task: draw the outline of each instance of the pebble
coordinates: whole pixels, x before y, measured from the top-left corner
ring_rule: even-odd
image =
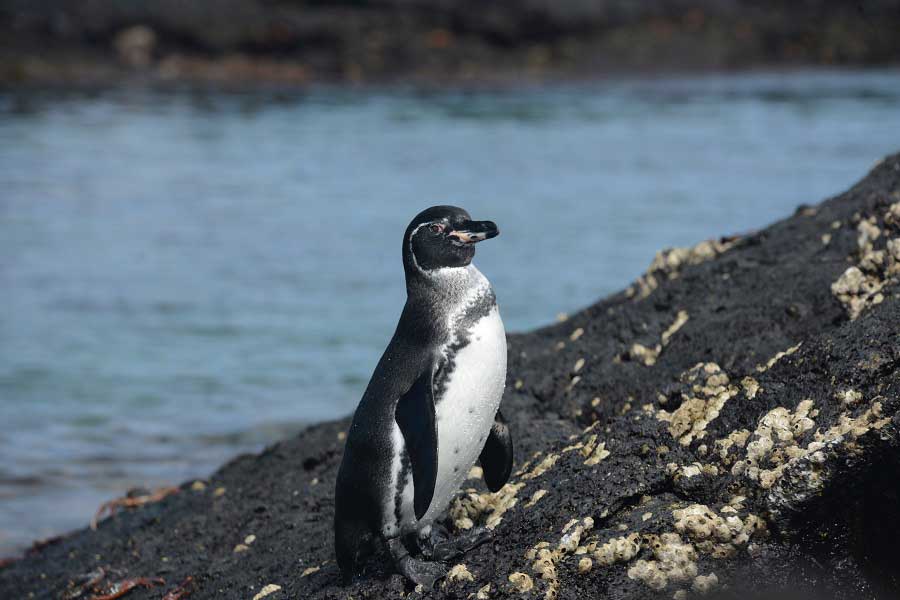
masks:
[[[256,595],[254,595],[252,600],[260,600],[263,598],[281,590],[281,586],[276,584],[268,584],[261,589]]]

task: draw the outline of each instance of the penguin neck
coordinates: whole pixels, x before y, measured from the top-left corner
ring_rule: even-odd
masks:
[[[407,293],[409,301],[431,305],[455,305],[464,299],[472,288],[484,286],[489,286],[487,279],[472,263],[463,267],[447,267],[427,271],[417,270],[412,272],[408,270],[406,275]]]

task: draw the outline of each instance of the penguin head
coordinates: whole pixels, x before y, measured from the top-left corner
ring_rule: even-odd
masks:
[[[475,254],[475,244],[480,241],[498,236],[499,230],[492,221],[473,221],[467,211],[453,206],[434,206],[419,213],[410,223],[405,232],[403,250],[404,264],[408,272],[435,273],[438,269],[464,267],[470,264]]]

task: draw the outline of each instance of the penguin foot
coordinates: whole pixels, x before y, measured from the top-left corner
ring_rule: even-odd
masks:
[[[397,571],[410,581],[427,589],[432,589],[436,581],[445,576],[448,570],[442,563],[416,559],[410,556],[406,548],[400,540],[396,538],[388,541],[388,546]]]
[[[437,546],[451,539],[451,535],[448,529],[444,526],[438,523],[432,523],[429,538],[432,546]]]
[[[440,563],[420,560],[408,556],[397,563],[397,569],[402,575],[415,584],[421,585],[426,589],[432,589],[435,583],[446,575],[447,571],[446,567]]]
[[[410,536],[407,547],[415,547],[425,559],[431,559],[435,548],[450,540],[450,534],[446,527],[437,523],[433,523],[426,528],[420,531],[415,535]]]
[[[435,543],[431,549],[430,555],[433,560],[444,561],[450,560],[458,557],[466,553],[491,539],[492,535],[491,531],[483,527],[477,527],[464,534],[452,539],[445,539]]]

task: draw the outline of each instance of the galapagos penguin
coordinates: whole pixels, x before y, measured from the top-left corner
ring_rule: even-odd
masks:
[[[488,488],[496,492],[507,482],[513,465],[513,442],[499,409],[505,384],[507,355],[505,332],[492,288],[486,277],[471,263],[477,242],[497,236],[500,231],[492,221],[473,221],[465,210],[450,206],[435,206],[416,215],[404,233],[402,248],[407,297],[397,328],[376,368],[353,417],[337,479],[335,497],[335,545],[337,561],[346,582],[361,574],[362,561],[380,539],[388,548],[397,570],[412,582],[430,587],[447,571],[442,563],[487,540],[490,532],[480,527],[452,540],[435,521],[444,512],[476,460],[480,460]]]

